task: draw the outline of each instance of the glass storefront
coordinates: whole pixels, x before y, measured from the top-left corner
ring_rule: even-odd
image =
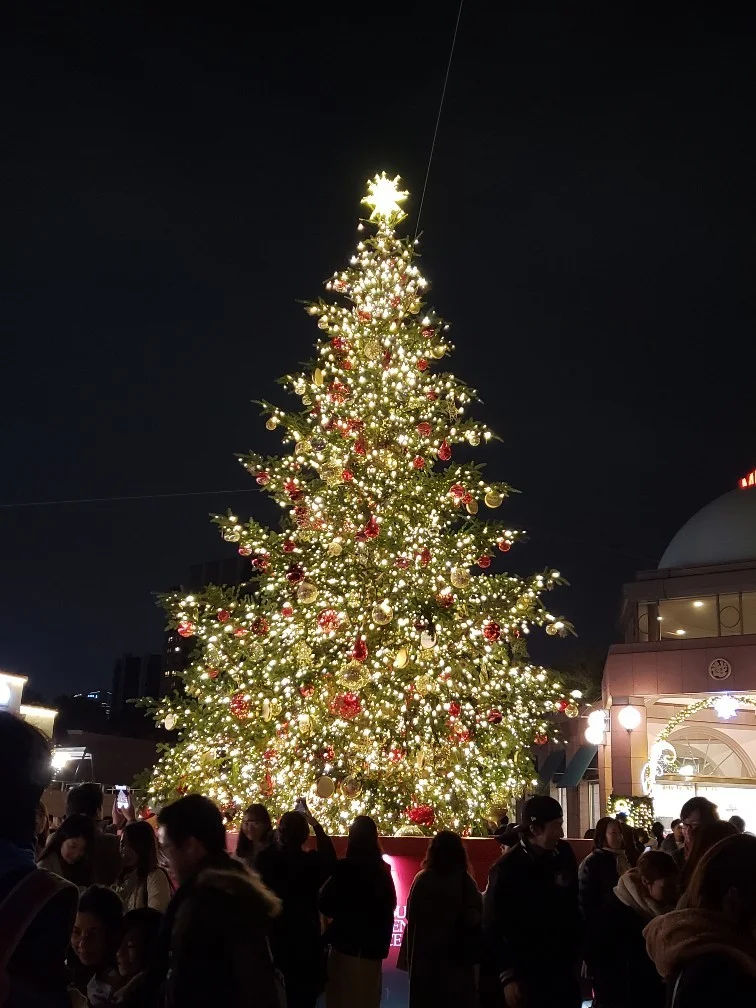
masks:
[[[642,642],[663,640],[717,637],[756,633],[756,592],[732,593],[692,598],[670,599],[639,603],[637,621],[637,639]]]
[[[680,810],[685,801],[694,796],[702,796],[713,802],[718,808],[720,818],[726,820],[735,815],[741,816],[745,821],[747,830],[756,832],[756,782],[752,785],[698,784],[666,784],[657,782],[653,787],[654,816],[668,828],[672,820],[680,817]]]

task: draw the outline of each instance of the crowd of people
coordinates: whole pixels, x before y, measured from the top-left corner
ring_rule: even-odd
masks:
[[[265,806],[256,803],[244,813],[235,853],[229,853],[222,814],[209,798],[191,794],[160,810],[155,827],[126,810],[104,827],[100,786],[86,783],[68,791],[66,816],[52,831],[40,800],[51,773],[48,741],[28,723],[0,712],[0,759],[11,775],[0,811],[0,1004],[8,1008],[190,1008],[226,1004],[264,1008],[313,1008],[323,995],[327,1008],[379,1008],[383,967],[395,929],[396,892],[373,819],[359,815],[350,826],[345,856],[338,860],[331,840],[303,802],[274,824]],[[478,891],[460,835],[442,830],[430,840],[423,864],[410,889],[398,967],[408,972],[410,1008],[576,1008],[589,996],[597,1008],[692,1008],[756,995],[756,838],[745,833],[744,821],[720,822],[716,807],[700,796],[686,802],[669,835],[656,823],[649,834],[634,830],[621,817],[600,819],[593,834],[593,850],[578,867],[572,846],[564,840],[562,809],[552,797],[537,795],[525,801],[519,826],[501,820],[493,831],[504,853],[491,867],[485,892]]]

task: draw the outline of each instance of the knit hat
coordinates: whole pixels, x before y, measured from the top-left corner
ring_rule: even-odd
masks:
[[[563,811],[561,805],[552,797],[544,795],[534,795],[526,801],[523,809],[522,822],[526,828],[533,825],[542,826],[551,821],[563,818]]]

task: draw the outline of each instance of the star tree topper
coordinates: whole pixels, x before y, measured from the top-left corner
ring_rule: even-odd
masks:
[[[372,208],[370,220],[378,219],[400,221],[407,216],[398,204],[407,198],[409,192],[399,190],[400,177],[396,176],[392,181],[383,171],[381,174],[368,181],[368,193],[361,202]]]

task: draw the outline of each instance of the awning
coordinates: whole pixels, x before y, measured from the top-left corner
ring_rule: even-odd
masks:
[[[562,749],[555,749],[548,754],[537,775],[539,784],[546,785],[550,783],[555,774],[563,772],[565,760],[565,751]]]
[[[598,751],[598,747],[595,745],[583,744],[576,752],[568,764],[562,778],[559,783],[559,787],[574,787],[578,785],[589,765]]]

